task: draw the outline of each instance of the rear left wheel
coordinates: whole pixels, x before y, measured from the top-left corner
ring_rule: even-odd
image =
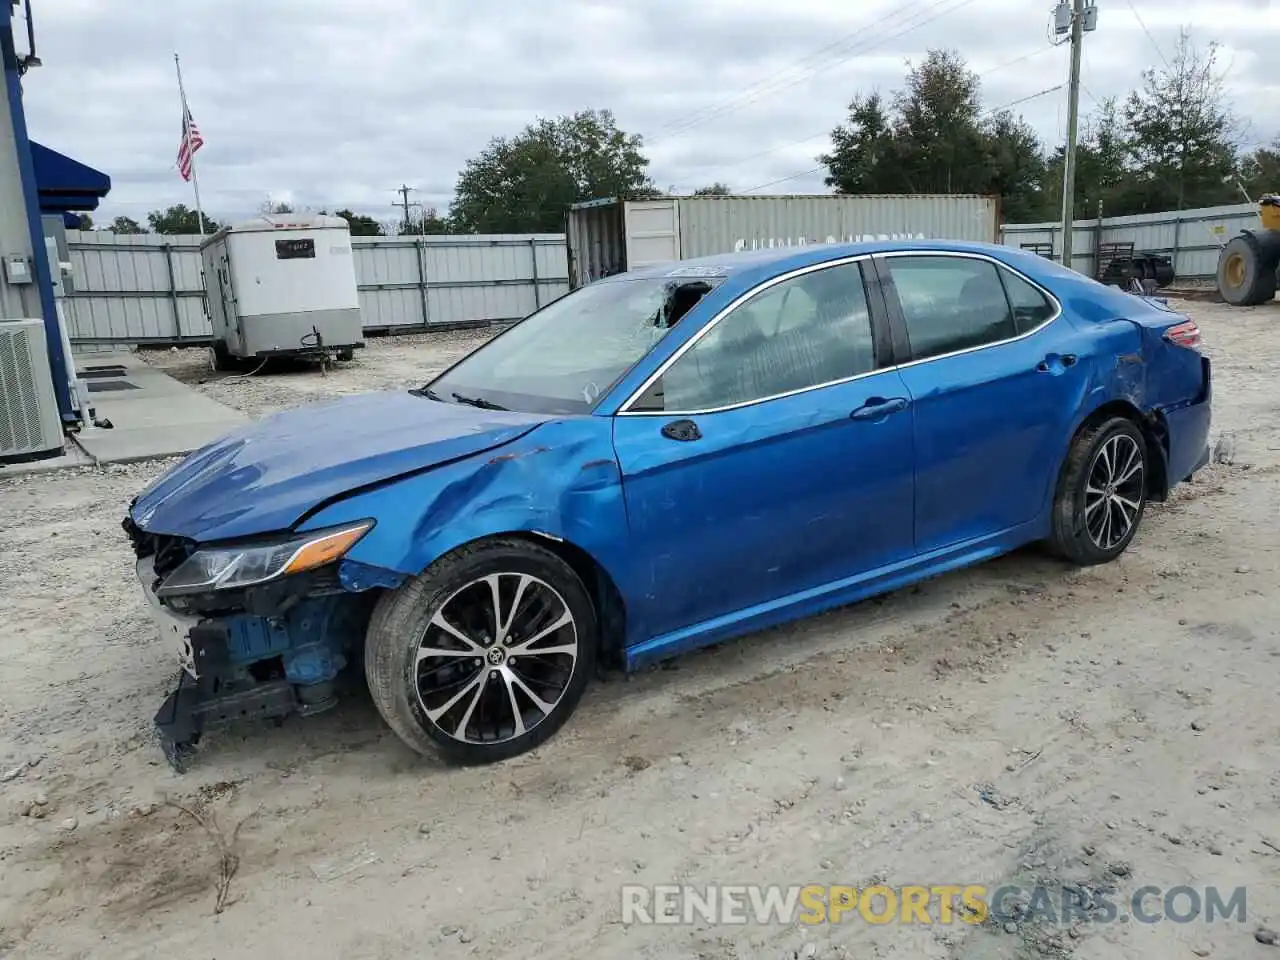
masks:
[[[1061,475],[1054,503],[1051,543],[1061,555],[1078,564],[1089,565],[1110,562],[1124,551],[1135,536],[1145,511],[1148,476],[1146,439],[1136,424],[1122,417],[1115,417],[1080,433],[1073,443]]]
[[[371,695],[382,716],[399,736],[420,754],[437,754],[454,764],[479,764],[503,760],[530,750],[553,735],[574,711],[593,672],[598,636],[595,612],[587,590],[573,569],[554,553],[532,542],[501,538],[466,546],[440,559],[422,574],[381,599],[373,615],[366,640],[365,663]]]

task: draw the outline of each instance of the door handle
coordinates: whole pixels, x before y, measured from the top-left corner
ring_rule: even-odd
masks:
[[[661,429],[662,435],[670,439],[684,442],[695,441],[702,437],[700,430],[694,421],[687,419],[682,419],[666,423]]]
[[[874,420],[883,418],[905,409],[908,405],[908,399],[900,397],[891,398],[871,397],[864,404],[852,411],[850,418],[858,420]]]
[[[1062,355],[1054,354],[1049,354],[1042,361],[1037,364],[1036,368],[1037,372],[1049,372],[1052,366],[1071,367],[1076,363],[1078,358],[1075,354],[1066,354]]]

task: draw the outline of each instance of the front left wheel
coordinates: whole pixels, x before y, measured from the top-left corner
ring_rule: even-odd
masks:
[[[403,741],[419,753],[440,756],[448,762],[463,765],[497,762],[524,753],[551,737],[574,711],[594,670],[598,636],[597,618],[589,593],[574,569],[552,551],[522,539],[498,538],[462,547],[435,562],[422,574],[381,598],[372,616],[366,640],[365,664],[371,696],[381,715]]]

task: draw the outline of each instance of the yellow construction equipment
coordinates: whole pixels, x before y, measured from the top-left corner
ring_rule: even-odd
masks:
[[[1273,194],[1262,197],[1259,202],[1260,229],[1245,229],[1225,245],[1220,254],[1217,270],[1217,288],[1224,301],[1235,306],[1253,306],[1271,301],[1275,296],[1280,278],[1280,195]]]

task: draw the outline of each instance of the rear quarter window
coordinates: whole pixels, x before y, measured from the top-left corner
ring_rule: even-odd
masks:
[[[1033,330],[1045,323],[1055,314],[1056,306],[1042,291],[1018,275],[1006,269],[1000,269],[1000,273],[1012,311],[1015,327],[1020,334]]]

